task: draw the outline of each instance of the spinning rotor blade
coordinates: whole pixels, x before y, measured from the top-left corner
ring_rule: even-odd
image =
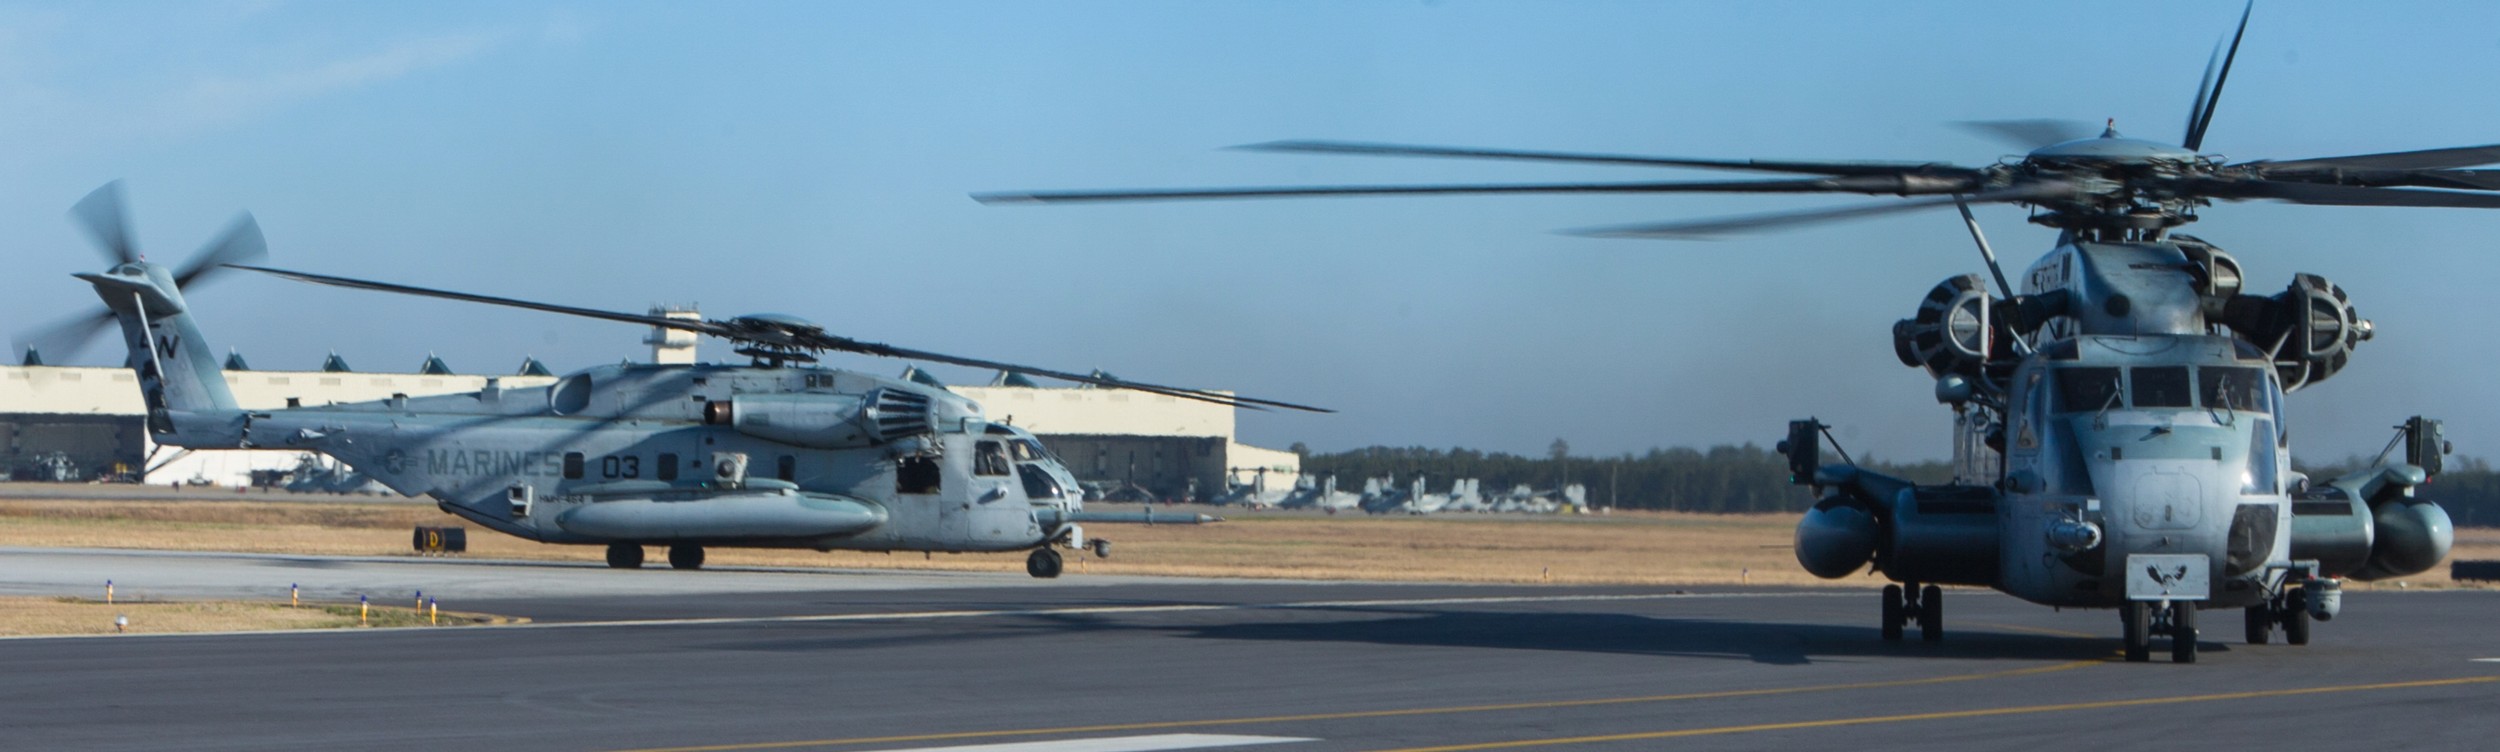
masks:
[[[1958,127],[2020,149],[2026,152],[2050,145],[2092,137],[2100,133],[2103,126],[2081,121],[2057,119],[2017,119],[2013,120],[1964,121],[1953,124]]]
[[[121,183],[117,180],[105,184],[89,194],[73,206],[68,214],[88,231],[109,263],[117,265],[139,260],[139,256],[131,237],[128,219],[124,206]]]
[[[1642,239],[1707,239],[1720,235],[1749,231],[1788,228],[1870,216],[1916,211],[1954,205],[1956,197],[1944,196],[1901,201],[1738,216],[1704,220],[1597,228],[1567,231],[1571,234],[1593,237]],[[1963,196],[1961,200],[1970,203],[2017,203],[2073,194],[2072,186],[2061,182],[2043,183]]]
[[[2249,18],[2253,11],[2253,0],[2244,7],[2243,16],[2232,38],[2227,52],[2219,60],[2219,72],[2211,61],[2192,108],[2182,146],[2191,151],[2199,150],[2208,130],[2232,64],[2245,32]]]
[[[246,212],[233,222],[223,236],[204,247],[175,274],[177,288],[188,289],[196,281],[224,267],[237,265],[242,262],[257,261],[267,256],[267,246],[263,235],[253,216]]]
[[[1490,159],[1740,170],[1827,175],[1886,175],[1927,171],[1970,173],[1970,169],[1926,163],[1882,162],[1819,162],[1751,160],[1716,160],[1540,151],[1487,149],[1313,140],[1286,140],[1232,147],[1240,150],[1297,153]]]
[[[2432,170],[2500,163],[2500,144],[2284,161],[2252,162],[2247,165],[2271,172],[2294,170]]]
[[[2448,208],[2500,208],[2500,195],[2266,180],[2239,180],[2198,179],[2181,181],[2187,189],[2197,195],[2228,199],[2268,199],[2315,205],[2427,207]]]
[[[20,336],[13,340],[14,356],[22,356],[30,346],[42,353],[48,363],[56,365],[65,364],[105,329],[114,323],[115,317],[111,310],[100,310],[76,318],[66,319]]]
[[[228,264],[233,268],[254,271],[303,282],[349,288],[464,301],[675,329],[735,339],[749,338],[747,333],[713,321],[695,321],[540,303],[515,299],[465,293],[240,264]]]
[[[923,351],[827,334],[811,326],[803,328],[773,328],[756,325],[749,319],[692,321],[560,305],[271,268],[236,264],[232,267],[256,271],[298,281],[349,288],[464,301],[689,331],[739,342],[750,342],[815,351],[835,351],[1006,370],[1108,387],[1123,388],[1193,400],[1256,409],[1267,406],[1315,412],[1334,412],[1304,405],[1229,395],[1213,392],[1099,377]]]
[[[1891,173],[1794,180],[1615,183],[1296,187],[1103,191],[1063,191],[973,194],[974,200],[987,204],[1041,204],[1161,200],[1343,196],[1489,194],[1798,193],[1938,194],[1970,191],[1981,178],[1975,173],[1949,176]]]

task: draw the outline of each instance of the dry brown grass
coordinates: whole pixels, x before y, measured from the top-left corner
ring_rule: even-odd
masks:
[[[115,617],[127,617],[130,633],[174,633],[343,628],[363,626],[428,626],[427,616],[412,609],[375,607],[362,623],[356,606],[328,604],[293,607],[286,604],[224,601],[198,602],[136,602],[127,600],[111,604],[93,600],[39,597],[0,597],[0,635],[52,635],[107,634],[116,632]],[[493,617],[470,614],[441,613],[439,623],[444,627],[501,621]]]
[[[1088,531],[1116,541],[1112,559],[1071,558],[1071,571],[1085,573],[1356,580],[1665,585],[1738,584],[1828,584],[1799,570],[1789,550],[1795,515],[1718,515],[1624,512],[1600,518],[1534,518],[1452,515],[1421,517],[1325,516],[1238,512],[1224,524],[1205,526],[1094,525]],[[326,555],[408,556],[412,526],[464,524],[427,504],[335,502],[57,501],[0,500],[0,545],[234,551]],[[1021,572],[1023,556],[1014,554],[937,555],[717,549],[707,558],[719,565]],[[469,557],[598,562],[599,547],[545,545],[471,528]],[[2454,558],[2500,559],[2500,529],[2461,530]],[[2443,567],[2406,580],[2411,587],[2454,587]]]

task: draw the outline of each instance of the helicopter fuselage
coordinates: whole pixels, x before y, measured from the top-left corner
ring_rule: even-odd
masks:
[[[400,493],[434,497],[446,511],[500,532],[548,543],[624,543],[894,551],[1000,551],[1033,548],[1057,536],[1083,504],[1072,476],[1028,431],[986,421],[978,404],[944,389],[831,369],[619,364],[575,372],[548,386],[519,389],[488,388],[477,393],[247,412],[240,438],[243,446],[313,450],[337,457]]]

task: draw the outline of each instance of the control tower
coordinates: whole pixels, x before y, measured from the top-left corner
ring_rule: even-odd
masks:
[[[643,342],[653,347],[651,363],[659,364],[694,364],[697,359],[698,334],[690,331],[663,328],[655,326]],[[655,305],[649,309],[649,316],[692,321],[701,321],[701,316],[697,307],[690,305]]]

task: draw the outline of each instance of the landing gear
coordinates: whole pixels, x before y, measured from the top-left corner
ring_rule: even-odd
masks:
[[[1063,570],[1064,564],[1062,556],[1052,548],[1044,547],[1035,549],[1028,557],[1027,566],[1028,574],[1035,578],[1048,579],[1058,577]]]
[[[2246,642],[2251,645],[2264,645],[2268,643],[2277,618],[2274,605],[2262,604],[2244,608],[2245,634]]]
[[[1885,641],[1896,642],[1903,638],[1903,629],[1906,619],[1906,611],[1902,588],[1898,585],[1886,585],[1883,589],[1882,611],[1882,636]]]
[[[1922,639],[1927,642],[1940,642],[1943,637],[1941,591],[1938,586],[1930,585],[1922,589],[1919,602],[1918,617],[1922,632]]]
[[[2172,659],[2174,663],[2192,663],[2196,662],[2198,632],[2196,625],[2196,614],[2195,603],[2188,601],[2175,601],[2170,606],[2169,632],[2172,638]]]
[[[2123,625],[2124,656],[2127,662],[2145,662],[2149,660],[2149,637],[2151,630],[2150,617],[2151,605],[2141,601],[2129,601],[2119,607]]]
[[[2174,601],[2165,603],[2141,601],[2130,601],[2118,607],[2122,621],[2125,660],[2129,662],[2145,662],[2150,660],[2150,637],[2155,634],[2165,634],[2171,637],[2171,657],[2174,663],[2192,663],[2196,661],[2198,635],[2195,603],[2190,601]]]
[[[1883,590],[1882,613],[1882,636],[1885,641],[1899,641],[1903,639],[1906,623],[1914,620],[1920,625],[1922,640],[1929,642],[1939,642],[1943,638],[1941,588],[1931,585],[1921,588],[1915,582],[1904,585],[1886,585]]]
[[[1108,539],[1096,538],[1089,541],[1088,546],[1096,557],[1106,559],[1110,556],[1110,551],[1111,543]]]
[[[626,569],[640,568],[644,561],[644,548],[638,544],[620,543],[610,543],[606,551],[606,562],[611,568]]]
[[[669,547],[668,560],[672,568],[683,570],[698,570],[704,565],[705,553],[703,547],[696,545],[673,545]]]
[[[2285,642],[2290,645],[2303,646],[2309,643],[2310,637],[2311,617],[2307,607],[2308,590],[2305,586],[2290,589],[2284,597],[2281,618],[2281,622],[2285,635]]]

